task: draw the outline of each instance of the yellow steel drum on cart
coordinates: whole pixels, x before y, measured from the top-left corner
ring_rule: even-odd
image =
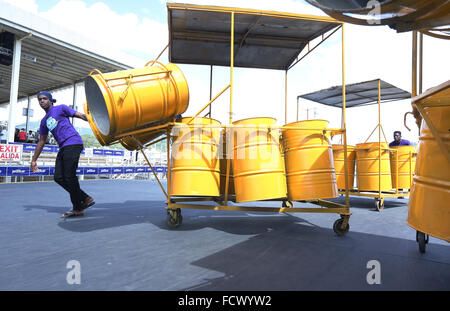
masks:
[[[233,152],[233,148],[230,143],[232,142],[231,130],[229,130],[229,134],[227,138],[225,130],[223,130],[222,135],[222,152],[223,156],[220,160],[220,191],[221,195],[225,195],[226,179],[227,159],[230,159],[229,180],[228,191],[228,195],[234,195],[235,193],[234,181],[233,172],[232,158]]]
[[[292,123],[285,125],[287,127],[294,127],[305,128],[305,130],[287,129],[283,129],[283,144],[285,152],[285,162],[288,192],[288,199],[293,201],[304,200],[309,200],[323,198],[333,198],[338,196],[335,171],[334,168],[332,150],[328,138],[323,132],[328,125],[328,121],[324,120],[306,120]]]
[[[189,92],[186,80],[180,69],[175,65],[171,63],[165,66],[157,62],[158,65],[135,69],[102,74],[98,71],[85,79],[85,90],[88,110],[91,117],[89,123],[99,142],[104,145],[114,142],[118,137],[136,130],[143,129],[170,121],[187,109],[189,101]],[[140,133],[138,141],[143,144],[155,138],[153,135]],[[129,140],[124,146],[130,149],[136,147]]]
[[[381,143],[381,169],[380,171],[379,142],[371,142],[369,143],[356,144],[356,149],[357,177],[359,191],[380,191],[388,191],[392,190],[392,186],[389,151],[387,143]],[[381,184],[379,184],[379,177],[381,180]]]
[[[171,182],[170,184],[172,196],[220,196],[220,175],[219,158],[218,154],[220,141],[220,122],[213,119],[205,118],[196,118],[188,125],[185,124],[192,118],[186,117],[181,120],[182,125],[173,128],[174,141],[172,145],[171,164]]]
[[[419,141],[416,168],[416,171],[410,193],[410,197],[408,207],[409,209],[407,223],[416,230],[450,242],[450,164],[432,134],[426,122],[422,121],[421,132]],[[425,108],[433,124],[443,140],[446,147],[450,152],[450,107],[435,107]]]
[[[395,150],[390,150],[390,160],[391,168],[392,186],[393,188],[402,189],[410,189],[415,169],[416,163],[416,153],[415,146],[395,146],[390,148]],[[397,181],[397,176],[398,178],[398,184]]]
[[[338,189],[345,189],[345,176],[344,145],[332,145],[334,164],[336,175],[337,185]],[[355,147],[347,145],[347,154],[348,176],[348,189],[352,189],[354,182],[355,168],[356,154]]]
[[[270,125],[275,125],[276,119],[262,117],[240,120],[232,123],[238,127],[234,128],[233,168],[236,199],[237,202],[242,202],[262,200],[286,198],[286,179],[280,150],[279,139],[279,134],[277,130],[270,129]],[[237,126],[239,126],[250,126],[247,128]]]

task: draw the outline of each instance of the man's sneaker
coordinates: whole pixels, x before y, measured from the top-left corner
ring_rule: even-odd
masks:
[[[95,204],[95,202],[93,198],[89,196],[82,202],[82,208],[83,210],[86,209],[91,206]]]

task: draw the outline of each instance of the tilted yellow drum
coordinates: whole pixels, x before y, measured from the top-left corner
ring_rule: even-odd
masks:
[[[302,130],[292,129],[283,129],[282,133],[283,137],[283,144],[285,152],[285,158],[288,195],[288,199],[293,201],[304,200],[308,200],[337,197],[338,195],[332,151],[328,138],[324,131],[327,127],[329,121],[323,120],[306,120],[292,123],[285,125],[287,127],[304,128]]]
[[[390,163],[388,144],[386,143],[371,142],[369,143],[356,144],[356,149],[357,177],[359,191],[388,191],[392,190]],[[381,171],[380,168],[380,163],[379,148],[381,145]]]
[[[332,145],[334,163],[336,175],[337,185],[338,189],[345,189],[345,169],[344,145]],[[354,182],[355,168],[356,154],[355,147],[347,145],[347,155],[348,177],[348,189],[352,189]]]
[[[426,122],[422,121],[421,132],[419,141],[416,168],[416,171],[410,193],[408,218],[407,221],[410,226],[419,231],[450,242],[450,164],[445,155],[441,150],[436,140],[432,134]],[[448,151],[450,151],[450,107],[435,107],[425,108],[432,122],[443,141]]]
[[[220,196],[220,175],[219,158],[218,154],[220,141],[220,122],[213,119],[205,118],[195,118],[188,126],[187,123],[191,118],[188,117],[181,120],[182,124],[173,128],[172,133],[174,137],[174,141],[172,145],[171,162],[171,181],[170,185],[171,189],[170,194],[173,196]]]
[[[416,155],[415,146],[395,146],[391,148],[390,155],[392,186],[393,188],[404,189],[410,189],[412,182],[416,164]],[[398,177],[398,183],[396,182]]]
[[[246,119],[233,122],[234,128],[233,168],[236,199],[237,202],[242,202],[286,198],[286,180],[281,156],[278,131],[269,127],[276,124],[276,119],[262,117]]]
[[[150,132],[146,132],[135,135],[133,135],[134,139],[129,136],[127,136],[119,140],[123,147],[131,151],[139,149],[139,144],[143,145],[155,139],[164,133],[160,131],[152,131]],[[109,145],[105,142],[109,139],[100,133],[97,127],[95,126],[90,126],[95,136],[101,145]],[[84,103],[83,106],[85,114],[90,125],[94,125],[93,119],[91,113],[87,107],[87,103]]]
[[[106,145],[116,141],[118,137],[139,130],[162,124],[173,120],[177,115],[182,113],[187,109],[189,101],[189,92],[186,80],[180,69],[170,62],[167,66],[157,62],[155,66],[148,66],[141,68],[103,74],[98,71],[94,70],[98,74],[91,74],[85,80],[85,89],[87,104],[87,109],[92,117],[89,123],[94,133],[101,144]],[[140,144],[145,144],[147,138],[154,139],[153,135],[144,134],[139,137]],[[130,149],[130,143],[126,144]]]

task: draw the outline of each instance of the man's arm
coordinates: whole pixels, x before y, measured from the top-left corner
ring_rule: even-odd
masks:
[[[75,117],[79,118],[85,121],[87,121],[87,119],[86,115],[77,111],[73,116],[74,117]]]
[[[41,153],[48,135],[40,135],[40,139],[36,146],[36,149],[33,155],[31,162],[31,168],[32,172],[37,172],[38,170],[37,164],[36,162],[40,154]]]

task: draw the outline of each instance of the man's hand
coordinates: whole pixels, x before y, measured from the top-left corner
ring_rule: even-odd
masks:
[[[85,121],[88,121],[86,115],[82,113],[78,112],[74,112],[76,113],[72,116],[75,117],[79,118]]]
[[[38,172],[38,167],[36,161],[32,161],[31,164],[31,171],[34,173]]]

